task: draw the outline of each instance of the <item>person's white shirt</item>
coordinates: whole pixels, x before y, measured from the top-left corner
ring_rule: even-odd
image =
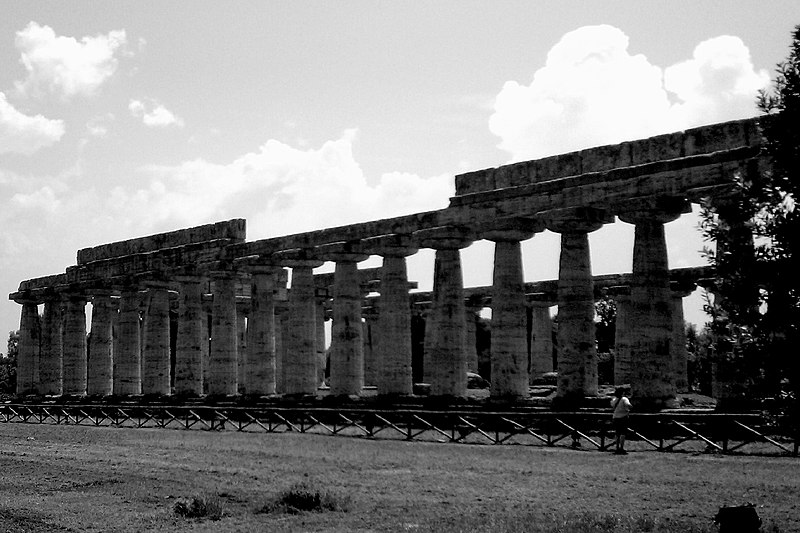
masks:
[[[614,409],[613,418],[620,418],[628,416],[631,409],[632,405],[630,401],[626,396],[623,396],[619,398],[614,398],[611,400],[611,404]]]

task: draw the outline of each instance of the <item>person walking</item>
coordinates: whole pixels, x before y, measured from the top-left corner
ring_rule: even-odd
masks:
[[[613,410],[612,421],[615,432],[616,442],[615,454],[623,455],[628,453],[624,449],[629,416],[632,405],[626,394],[626,389],[623,387],[619,387],[615,390],[614,397],[611,401],[611,406]]]

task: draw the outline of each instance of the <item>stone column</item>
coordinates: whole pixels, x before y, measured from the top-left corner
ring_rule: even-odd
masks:
[[[673,335],[673,305],[670,283],[667,248],[664,231],[664,224],[679,217],[690,206],[681,199],[661,198],[646,202],[637,202],[634,208],[619,215],[622,221],[635,224],[635,233],[631,289],[631,357],[635,365],[631,382],[633,395],[642,409],[659,409],[676,405],[676,397],[672,343]]]
[[[333,294],[333,318],[330,355],[330,394],[334,396],[360,396],[364,383],[364,345],[361,309],[362,305],[362,293],[357,263],[368,258],[357,243],[342,242],[318,247],[316,253],[319,257],[336,262],[334,275]]]
[[[413,245],[408,235],[391,234],[364,240],[364,247],[374,254],[381,255],[383,259],[379,292],[377,334],[379,338],[376,356],[378,394],[382,396],[407,396],[413,394],[412,366],[411,309],[408,288],[408,281],[406,257],[417,252],[418,248]]]
[[[276,345],[276,394],[284,394],[286,390],[286,370],[283,363],[288,359],[287,350],[287,344],[289,321],[289,311],[288,306],[276,307],[275,347]]]
[[[276,277],[280,271],[279,267],[269,266],[253,266],[248,268],[251,275],[251,307],[247,332],[248,338],[247,342],[249,353],[246,370],[246,389],[248,393],[256,395],[272,395],[276,393],[276,335],[275,302]]]
[[[207,375],[208,383],[208,394],[232,396],[238,394],[238,359],[237,352],[238,338],[235,283],[237,278],[235,273],[231,271],[215,271],[211,273],[213,284],[213,298],[209,370]]]
[[[248,335],[247,331],[248,325],[248,313],[246,307],[246,303],[237,299],[236,307],[237,319],[236,317],[237,331],[237,376],[238,390],[240,394],[246,394],[250,392],[247,389],[247,380],[246,375],[248,363]]]
[[[378,378],[378,359],[377,361],[378,349],[377,345],[378,338],[376,330],[378,318],[374,308],[362,313],[363,319],[362,327],[363,327],[364,379],[365,386],[377,386]]]
[[[141,326],[139,309],[140,303],[140,294],[137,286],[131,284],[122,289],[119,306],[118,333],[118,350],[114,355],[114,382],[113,389],[115,395],[140,395],[142,390],[141,370],[142,366],[141,357]]]
[[[169,315],[170,303],[170,297],[167,283],[147,281],[147,303],[144,321],[144,336],[142,360],[142,393],[146,395],[169,395],[171,391],[170,382],[171,378],[170,369],[170,319]]]
[[[51,294],[45,298],[42,322],[41,348],[39,373],[40,393],[47,395],[62,395],[62,388],[63,341],[62,337],[63,327],[62,303],[59,295]]]
[[[284,375],[285,394],[294,395],[316,395],[318,387],[316,353],[315,290],[313,275],[313,269],[322,265],[323,261],[311,258],[306,250],[288,250],[273,254],[272,261],[292,268],[292,276],[287,327],[284,331],[285,358],[282,362],[282,371]]]
[[[689,391],[688,374],[688,365],[686,329],[683,306],[683,299],[693,293],[693,285],[691,288],[685,287],[673,287],[672,292],[673,314],[673,340],[672,345],[674,369],[673,368],[676,392],[683,393]]]
[[[316,340],[315,344],[316,350],[317,380],[319,384],[324,384],[326,377],[326,370],[328,353],[327,352],[325,329],[326,313],[326,303],[329,300],[327,288],[316,287],[315,292],[315,326]]]
[[[213,305],[213,295],[209,292],[210,290],[208,282],[204,283],[202,298],[202,314],[201,333],[203,341],[201,348],[202,374],[202,380],[203,394],[208,394],[208,377],[210,370],[211,326],[211,321]]]
[[[415,232],[414,236],[422,247],[435,249],[433,296],[432,306],[426,328],[426,363],[432,367],[429,371],[426,367],[425,375],[430,377],[431,395],[443,397],[464,397],[466,390],[465,324],[465,311],[463,289],[463,280],[460,257],[460,249],[470,245],[473,239],[467,230],[455,227],[438,227]]]
[[[16,392],[20,395],[38,392],[39,376],[39,364],[41,333],[38,311],[38,302],[30,299],[17,299],[16,301],[22,305],[19,333],[19,339],[17,361],[17,383]]]
[[[541,377],[546,373],[553,371],[553,343],[552,336],[553,326],[550,314],[550,303],[545,301],[531,303],[531,310],[530,369],[530,378],[531,382]]]
[[[480,373],[479,368],[479,359],[477,345],[477,331],[479,315],[484,306],[484,298],[481,296],[467,298],[465,305],[466,314],[465,317],[465,354],[467,369],[468,372]]]
[[[521,241],[531,238],[535,232],[543,229],[541,225],[530,221],[514,219],[498,222],[493,230],[481,233],[481,237],[493,241],[495,245],[492,298],[491,380],[490,396],[493,400],[516,401],[529,398],[528,349],[524,279],[522,263]]]
[[[204,315],[202,307],[202,278],[193,276],[182,276],[177,278],[180,283],[178,326],[176,345],[175,368],[175,393],[179,395],[199,396],[203,393],[202,366],[203,324]]]
[[[571,408],[584,397],[597,395],[598,387],[593,279],[592,277],[588,233],[598,229],[603,225],[604,213],[588,209],[575,209],[548,222],[549,229],[561,234],[561,248],[559,266],[558,297],[558,378],[557,403]]]
[[[615,332],[614,377],[614,383],[619,386],[631,384],[634,370],[634,363],[631,352],[631,324],[632,318],[631,314],[630,287],[621,287],[613,295],[617,310]]]
[[[87,386],[87,349],[85,308],[86,304],[86,298],[83,294],[72,293],[64,295],[63,355],[63,395],[85,395]]]
[[[88,352],[87,375],[87,394],[94,396],[107,396],[112,394],[113,390],[112,312],[111,292],[97,290],[92,292],[92,310],[90,342]]]

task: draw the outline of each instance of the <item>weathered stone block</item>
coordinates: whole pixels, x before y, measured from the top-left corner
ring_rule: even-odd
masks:
[[[455,188],[457,196],[478,192],[489,190],[495,188],[494,184],[493,169],[484,169],[455,176]]]
[[[581,160],[582,173],[599,172],[622,167],[626,167],[631,165],[631,143],[624,143],[620,144],[602,146],[585,150],[579,152]]]
[[[81,265],[90,262],[139,253],[150,252],[161,249],[221,239],[231,239],[239,241],[244,241],[246,237],[246,223],[244,219],[235,219],[227,221],[220,222],[169,232],[107,244],[91,248],[80,249],[77,254],[77,264]]]
[[[745,121],[733,121],[694,128],[686,131],[684,139],[684,155],[688,156],[713,152],[723,150],[727,150],[738,147],[747,146],[748,142]]]
[[[537,182],[547,181],[563,177],[581,174],[581,157],[579,152],[572,152],[542,159],[535,161]]]
[[[514,164],[508,166],[510,177],[510,186],[515,187],[529,184],[535,182],[535,174],[530,171],[535,169],[528,161]]]
[[[631,165],[639,165],[658,161],[675,159],[683,156],[683,142],[684,136],[683,132],[676,132],[630,142],[631,158]]]

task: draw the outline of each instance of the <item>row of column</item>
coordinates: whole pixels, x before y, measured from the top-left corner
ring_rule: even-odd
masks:
[[[202,352],[209,335],[203,320],[201,278],[178,277],[181,287],[174,377],[176,394],[202,394],[204,378],[210,395],[233,395],[242,391],[272,395],[277,381],[283,381],[285,394],[315,395],[324,360],[319,351],[321,329],[312,271],[326,260],[335,261],[332,336],[330,352],[330,383],[332,395],[360,395],[364,384],[364,331],[361,314],[362,298],[356,264],[374,253],[384,258],[377,328],[378,392],[405,396],[412,393],[411,334],[406,257],[418,251],[416,245],[435,249],[433,300],[426,326],[424,372],[433,396],[464,396],[468,363],[460,250],[479,237],[495,242],[492,306],[491,396],[503,400],[519,400],[528,397],[529,364],[535,372],[546,369],[549,355],[536,350],[529,361],[521,243],[546,227],[540,222],[518,218],[496,221],[491,230],[476,234],[458,226],[423,229],[410,236],[386,235],[352,243],[337,243],[310,250],[289,250],[273,255],[274,267],[251,267],[251,312],[246,331],[237,321],[235,284],[235,271],[213,272],[214,289],[208,367],[204,372]],[[138,287],[123,288],[117,314],[111,307],[111,292],[96,291],[93,295],[92,334],[86,360],[85,295],[64,295],[63,340],[56,333],[60,301],[46,301],[42,325],[38,327],[37,302],[22,301],[19,387],[51,394],[171,394],[169,284],[148,282],[144,332],[139,332]],[[674,398],[682,373],[672,345],[678,314],[670,287],[663,225],[686,209],[682,202],[664,202],[628,212],[620,218],[636,225],[631,293],[619,301],[617,381],[630,383],[638,400],[665,405]],[[606,222],[603,212],[586,208],[563,213],[545,222],[548,228],[561,234],[558,292],[558,399],[565,402],[597,394],[597,357],[595,352],[594,301],[588,235]],[[274,292],[277,267],[292,267],[292,283],[286,329],[276,328]],[[53,357],[33,357],[28,352],[41,342],[42,354],[63,353],[62,380]],[[275,345],[280,333],[287,352],[277,376]],[[112,326],[117,320],[118,344],[112,347]],[[534,324],[548,324],[540,307]]]

